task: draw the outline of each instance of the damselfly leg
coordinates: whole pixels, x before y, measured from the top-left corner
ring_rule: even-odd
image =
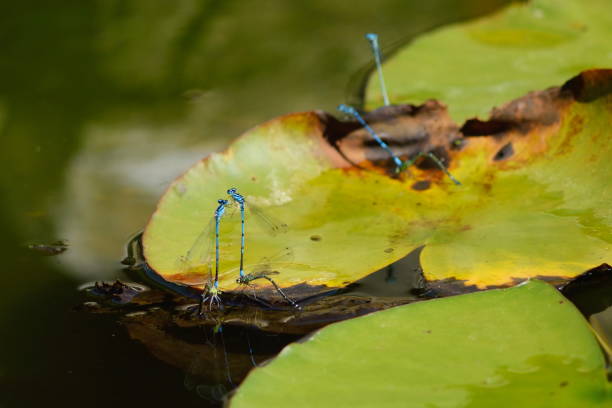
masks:
[[[212,310],[214,304],[221,309],[222,305],[220,296],[222,292],[220,291],[216,282],[210,281],[206,283],[201,299],[199,307],[199,314],[200,316],[204,314],[204,306],[208,301],[209,305],[209,310]]]
[[[282,267],[283,264],[290,262],[293,257],[293,251],[289,248],[284,248],[281,252],[270,258],[264,258],[261,263],[255,265],[250,273],[239,276],[236,282],[247,287],[251,287],[253,290],[253,296],[256,297],[254,281],[261,279],[265,279],[272,284],[275,290],[284,300],[295,308],[301,310],[301,306],[296,302],[290,298],[270,276],[280,274],[277,270],[272,269],[276,267]]]
[[[274,274],[279,274],[275,270],[274,272],[262,273],[253,273],[247,274],[242,277],[238,278],[237,281],[240,284],[251,286],[251,282],[260,279],[264,279],[268,281],[273,285],[275,289],[281,296],[281,297],[295,308],[301,311],[301,306],[286,295],[278,285],[269,275]]]

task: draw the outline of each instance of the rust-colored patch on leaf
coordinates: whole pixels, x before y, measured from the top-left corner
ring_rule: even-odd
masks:
[[[594,69],[585,71],[566,82],[561,88],[563,92],[571,93],[576,100],[580,102],[590,102],[602,96],[612,92],[612,69]]]
[[[500,134],[504,133],[512,128],[512,123],[500,120],[491,119],[486,121],[481,120],[477,118],[473,118],[467,120],[461,128],[460,131],[465,136],[486,136]]]
[[[417,191],[421,191],[429,189],[431,185],[430,181],[426,180],[422,180],[414,183],[411,187],[412,189]]]
[[[451,170],[459,166],[463,159],[467,160],[476,152],[487,152],[493,171],[515,169],[525,166],[550,149],[548,139],[558,131],[563,113],[576,101],[589,101],[612,90],[612,70],[590,70],[582,73],[569,81],[562,87],[555,87],[540,91],[535,91],[492,110],[488,120],[470,119],[460,127],[452,121],[444,104],[434,100],[428,101],[421,105],[408,105],[386,106],[363,115],[365,120],[401,160],[406,160],[421,152],[432,152]],[[354,169],[376,171],[408,182],[412,191],[421,192],[428,190],[426,183],[439,184],[446,177],[429,158],[420,159],[408,170],[408,174],[396,175],[394,162],[388,154],[357,121],[342,122],[326,114],[322,120],[324,124],[324,137]],[[563,154],[569,151],[572,142],[570,136],[558,152]],[[573,118],[575,132],[579,132],[583,123],[580,118]],[[485,180],[482,184],[486,188],[493,180]],[[472,143],[466,143],[469,137]]]
[[[598,231],[610,231],[602,218],[584,223],[577,213],[557,221],[546,218],[553,209],[575,208],[592,205],[595,210],[605,214],[602,204],[606,200],[585,203],[574,198],[578,186],[593,184],[597,197],[604,197],[610,191],[600,181],[605,161],[606,119],[612,110],[609,97],[594,98],[612,91],[612,70],[586,71],[562,86],[531,93],[492,110],[489,120],[468,120],[461,129],[469,143],[460,151],[451,150],[452,171],[472,195],[469,207],[482,209],[483,224],[472,221],[473,230],[459,231],[452,226],[461,219],[446,218],[440,225],[443,232],[433,238],[423,251],[425,276],[436,283],[439,293],[459,293],[472,290],[474,286],[480,289],[515,285],[533,276],[557,284],[567,281],[593,262],[605,261],[605,238],[601,239]],[[555,163],[566,163],[569,157],[577,157],[581,164],[573,174],[563,165],[563,175],[555,175]],[[568,244],[583,232],[587,240],[592,239],[592,250],[586,250],[584,244]],[[488,251],[479,256],[480,240],[498,244],[490,245]],[[450,249],[456,246],[466,252],[464,260],[461,252],[453,254]],[[457,197],[464,193],[458,189],[448,192]],[[558,245],[550,245],[555,239],[559,239]],[[531,242],[522,249],[521,242]],[[506,211],[496,211],[505,205]],[[557,236],[549,232],[558,229]],[[594,101],[586,106],[583,101]],[[447,282],[444,278],[456,278]],[[589,226],[582,229],[576,225]]]
[[[485,150],[489,152],[491,162],[497,162],[497,169],[511,169],[523,166],[533,161],[542,153],[549,151],[548,139],[558,131],[562,115],[575,101],[586,102],[593,100],[612,91],[612,69],[586,71],[569,80],[561,87],[555,87],[540,91],[532,92],[491,111],[490,119],[484,121],[477,118],[469,119],[461,128],[461,133],[468,138],[478,136],[468,148],[481,151]],[[585,125],[585,119],[578,115],[571,117],[569,133],[555,152],[560,155],[568,154],[572,150],[571,145],[574,136],[582,131]],[[462,156],[470,156],[469,152],[453,152],[452,159],[460,160]],[[507,162],[504,160],[511,156],[512,160]]]
[[[206,274],[191,272],[181,273],[166,276],[165,279],[171,282],[179,283],[191,286],[203,286],[208,278],[208,275]]]
[[[525,135],[535,130],[539,127],[553,125],[559,121],[561,108],[571,102],[571,98],[568,98],[566,94],[560,92],[560,88],[551,88],[547,90],[532,92],[518,99],[512,101],[498,108],[492,109],[489,120],[483,121],[476,118],[467,120],[460,130],[464,136],[493,136],[499,140],[511,133]]]
[[[550,149],[549,138],[559,130],[561,116],[573,101],[573,97],[556,86],[543,91],[532,92],[523,97],[493,109],[488,120],[470,119],[462,126],[461,131],[465,137],[469,137],[471,142],[466,148],[459,152],[451,151],[451,159],[457,162],[483,152],[487,152],[492,171],[517,169],[531,163]],[[487,172],[483,178],[483,186],[491,185],[494,174]],[[571,143],[570,139],[565,143]]]
[[[469,284],[464,280],[449,278],[439,280],[427,281],[426,286],[425,295],[431,297],[440,297],[451,296],[484,290],[499,289],[511,287],[527,281],[528,278],[517,278],[509,277],[508,283],[497,285],[489,285],[485,287]],[[544,281],[556,287],[561,288],[569,282],[573,281],[573,277],[537,275],[528,279],[537,279]]]
[[[578,134],[583,130],[584,126],[584,118],[578,115],[574,115],[571,119],[568,126],[569,128],[568,135],[559,146],[557,150],[557,155],[565,155],[570,153],[572,149],[572,145],[573,137]]]
[[[448,164],[450,157],[449,151],[452,146],[458,146],[457,140],[461,140],[458,126],[453,122],[448,114],[446,106],[436,100],[430,100],[421,105],[402,105],[386,106],[364,114],[364,118],[383,141],[388,144],[395,154],[403,160],[408,159],[422,152],[431,152],[444,162]],[[349,161],[358,167],[394,175],[395,165],[389,155],[357,121],[342,122],[328,117],[326,123],[325,138]],[[430,159],[425,158],[417,162],[417,167],[427,173],[435,173],[425,177],[431,181],[437,181],[444,176]]]

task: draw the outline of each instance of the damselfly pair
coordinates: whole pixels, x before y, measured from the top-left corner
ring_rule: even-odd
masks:
[[[185,256],[181,257],[181,263],[187,266],[194,264],[205,264],[210,274],[212,259],[210,240],[214,236],[214,280],[211,275],[206,283],[200,304],[200,312],[202,312],[204,304],[208,301],[210,309],[214,304],[221,305],[219,282],[220,252],[220,233],[221,223],[229,207],[238,207],[240,212],[241,229],[239,275],[236,281],[239,285],[252,286],[253,280],[264,279],[270,282],[278,293],[292,306],[299,309],[301,307],[286,295],[273,279],[268,276],[277,272],[267,270],[259,271],[255,270],[247,274],[244,269],[245,247],[246,243],[245,234],[245,222],[247,209],[252,217],[261,222],[269,233],[274,234],[286,231],[287,225],[274,221],[255,206],[248,203],[244,196],[239,193],[236,188],[227,189],[228,199],[218,199],[218,205],[214,212],[214,216],[208,227],[203,230]],[[204,250],[207,241],[209,242],[208,249]]]
[[[395,169],[397,175],[412,166],[420,157],[428,157],[457,185],[462,185],[448,170],[439,158],[430,152],[419,152],[410,159],[403,162],[368,124],[355,108],[344,104],[340,104],[337,109],[344,113],[353,116],[368,132],[377,143],[390,155],[396,166]],[[385,106],[389,106],[390,102],[387,93],[382,68],[382,59],[377,34],[371,33],[364,35],[369,42],[373,52],[384,102]]]

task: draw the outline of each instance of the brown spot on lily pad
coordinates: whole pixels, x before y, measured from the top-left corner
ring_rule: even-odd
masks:
[[[410,187],[414,190],[419,191],[423,191],[429,189],[431,185],[431,182],[428,180],[421,180],[416,182]]]
[[[590,102],[602,96],[612,92],[612,69],[595,69],[585,71],[569,80],[562,86],[561,91],[571,93],[576,100],[582,102]]]
[[[381,139],[385,141],[398,157],[405,158],[413,157],[421,152],[431,152],[444,162],[448,164],[449,158],[448,152],[451,148],[453,141],[462,139],[457,126],[449,116],[445,105],[435,100],[430,100],[420,105],[401,105],[387,106],[362,114],[365,120]],[[375,170],[388,174],[395,170],[395,164],[390,158],[388,152],[381,148],[368,131],[355,120],[343,122],[327,117],[325,121],[324,136],[331,145],[335,147],[346,160],[356,166]],[[437,166],[429,160],[425,159],[419,161],[418,166],[424,170],[438,170]]]
[[[202,285],[206,282],[207,278],[204,274],[200,273],[193,273],[188,272],[184,273],[181,273],[170,275],[165,279],[167,280],[191,286],[195,286]]]
[[[504,120],[493,120],[483,121],[477,118],[473,118],[466,121],[460,130],[465,137],[476,136],[486,136],[504,133],[512,129],[513,126],[511,122]]]
[[[495,155],[493,159],[495,161],[499,161],[504,160],[510,157],[514,154],[514,151],[513,146],[511,142],[509,142],[503,146]]]
[[[557,154],[562,155],[570,154],[573,149],[573,137],[583,131],[584,125],[584,118],[578,115],[574,115],[570,120],[568,127],[569,137],[565,138],[558,148]]]

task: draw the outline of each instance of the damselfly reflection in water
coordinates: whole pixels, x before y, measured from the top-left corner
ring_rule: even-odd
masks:
[[[278,353],[288,344],[299,339],[302,335],[268,332],[260,331],[249,325],[247,319],[244,326],[218,320],[211,325],[201,326],[196,329],[192,328],[183,328],[175,331],[185,338],[189,338],[189,344],[183,340],[179,343],[182,347],[181,355],[183,359],[185,372],[184,383],[185,388],[202,398],[214,403],[223,403],[227,398],[228,393],[238,386],[251,370]],[[255,315],[263,311],[252,310]]]
[[[195,343],[186,370],[184,381],[185,388],[196,393],[200,397],[213,403],[222,403],[228,395],[252,368],[256,366],[250,341],[245,341],[243,333],[249,329],[234,327],[227,327],[230,332],[226,333],[226,328],[221,321],[217,320],[215,324],[201,327],[197,336],[193,339]],[[245,357],[248,352],[249,357]]]

